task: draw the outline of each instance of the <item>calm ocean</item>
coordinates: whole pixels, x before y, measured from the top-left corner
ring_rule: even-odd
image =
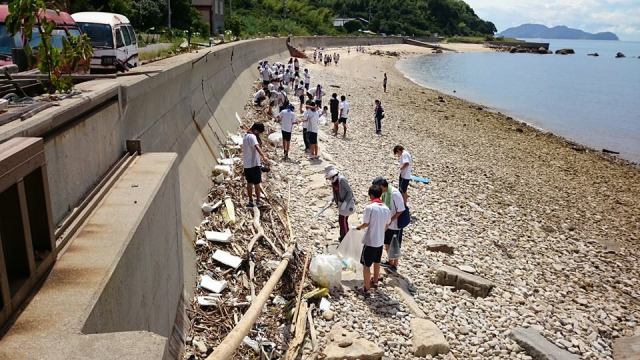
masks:
[[[620,157],[640,163],[640,57],[640,42],[611,41],[526,39],[530,41],[550,42],[550,49],[571,48],[577,52],[573,56],[496,53],[494,52],[428,55],[404,60],[398,63],[398,68],[408,77],[423,86],[485,105],[524,121],[532,125],[599,150],[604,148],[620,152]],[[628,57],[620,59],[615,58],[616,52],[622,52]],[[599,53],[599,57],[586,56],[594,52]]]

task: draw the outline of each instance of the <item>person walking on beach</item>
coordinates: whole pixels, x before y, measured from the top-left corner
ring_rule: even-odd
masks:
[[[396,145],[393,149],[394,155],[398,157],[400,166],[399,185],[399,190],[402,194],[404,202],[406,203],[408,198],[408,194],[407,193],[412,174],[412,158],[411,154],[400,145]]]
[[[306,90],[309,90],[310,86],[310,75],[308,69],[305,68],[304,71],[303,75],[304,79],[304,86]]]
[[[381,100],[375,100],[375,108],[374,113],[375,129],[376,135],[381,135],[382,120],[384,117],[384,110],[381,104]]]
[[[367,296],[370,288],[378,288],[378,283],[380,272],[380,265],[383,249],[386,227],[391,221],[391,213],[388,207],[381,201],[382,190],[379,186],[373,185],[369,188],[368,193],[371,203],[364,208],[362,224],[357,227],[358,230],[367,229],[363,242],[364,244],[360,261],[363,266],[363,274],[364,286],[362,290],[363,295]],[[370,269],[373,264],[373,277]]]
[[[318,153],[318,143],[319,121],[319,114],[316,108],[316,104],[310,101],[308,109],[303,118],[303,123],[307,124],[307,138],[310,150],[310,160],[316,160],[319,158]]]
[[[355,212],[355,198],[348,181],[333,165],[330,165],[325,168],[325,177],[331,184],[333,196],[333,202],[335,202],[338,208],[339,232],[339,242],[341,242],[349,231],[348,217]]]
[[[320,84],[318,84],[315,91],[314,92],[314,97],[315,103],[319,110],[322,106],[322,98],[325,94]]]
[[[401,247],[403,234],[403,230],[398,225],[398,219],[405,210],[405,204],[401,193],[396,189],[389,189],[389,185],[386,179],[379,177],[373,180],[373,185],[377,185],[381,187],[383,194],[388,192],[392,195],[386,199],[391,215],[391,220],[385,232],[384,245],[388,255],[389,253],[389,248],[393,240],[398,241],[398,246]],[[397,271],[398,263],[398,259],[393,259],[389,258],[387,262],[381,265],[393,271]]]
[[[333,93],[329,102],[330,111],[331,115],[331,121],[333,125],[333,127],[332,131],[334,136],[337,136],[338,129],[339,111],[339,104],[340,102],[337,97],[337,93]]]
[[[342,123],[343,125],[343,138],[346,138],[347,128],[347,123],[349,112],[350,107],[345,95],[341,95],[341,101],[339,105],[339,118],[338,123]],[[337,130],[336,128],[336,132],[337,134]]]
[[[305,95],[304,82],[300,81],[299,85],[296,88],[294,94],[299,98],[300,104],[300,113],[303,113],[303,107],[305,103]]]
[[[255,205],[259,207],[262,205],[260,200],[261,194],[261,185],[262,168],[261,159],[267,165],[269,164],[269,160],[261,149],[259,137],[265,130],[264,124],[256,122],[251,127],[248,132],[244,135],[242,147],[243,162],[244,176],[247,182],[247,194],[249,201],[247,206],[251,208],[254,206],[253,197],[253,193],[255,190]]]
[[[384,73],[383,84],[383,88],[385,94],[387,91],[387,75],[388,74]]]
[[[284,160],[289,160],[289,154],[290,144],[293,127],[297,122],[296,116],[294,112],[294,105],[288,104],[286,108],[280,112],[277,118],[280,121],[281,125],[282,138],[283,142]]]
[[[310,151],[310,146],[308,138],[308,121],[304,121],[306,118],[309,111],[310,104],[312,103],[311,101],[307,101],[305,107],[305,109],[302,115],[302,120],[303,118],[302,125],[303,131],[302,136],[303,134],[303,139],[305,150],[304,148],[305,153],[309,153]]]

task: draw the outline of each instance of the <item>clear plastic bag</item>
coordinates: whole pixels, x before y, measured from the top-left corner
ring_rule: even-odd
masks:
[[[333,288],[341,287],[342,263],[339,257],[335,255],[316,255],[311,261],[309,269],[309,275],[319,287]]]
[[[398,239],[398,235],[393,235],[393,237],[390,243],[388,250],[388,258],[393,260],[398,259],[402,256],[400,245],[400,243]]]
[[[363,247],[363,240],[367,230],[359,230],[351,228],[340,244],[337,250],[337,254],[342,260],[343,270],[358,272],[362,271],[362,265],[360,264],[360,260]]]

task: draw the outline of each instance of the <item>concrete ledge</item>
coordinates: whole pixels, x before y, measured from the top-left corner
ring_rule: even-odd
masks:
[[[437,270],[435,282],[437,284],[447,286],[453,286],[457,289],[466,290],[476,297],[487,297],[494,285],[489,281],[478,276],[470,274],[449,266],[444,265]]]
[[[550,342],[539,333],[531,328],[517,328],[512,331],[511,336],[525,351],[529,355],[535,360],[578,360],[580,357],[567,351],[562,349]]]
[[[182,255],[180,241],[179,185],[177,179],[176,155],[169,153],[151,153],[140,156],[124,173],[70,243],[50,273],[44,284],[0,342],[0,359],[140,359],[163,358],[167,352],[167,340],[172,330],[179,299],[182,293]]]

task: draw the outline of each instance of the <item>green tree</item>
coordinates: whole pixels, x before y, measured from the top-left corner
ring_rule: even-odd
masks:
[[[362,29],[363,27],[362,23],[360,21],[356,20],[353,20],[346,22],[343,26],[348,33],[352,33],[357,32],[357,31]]]

